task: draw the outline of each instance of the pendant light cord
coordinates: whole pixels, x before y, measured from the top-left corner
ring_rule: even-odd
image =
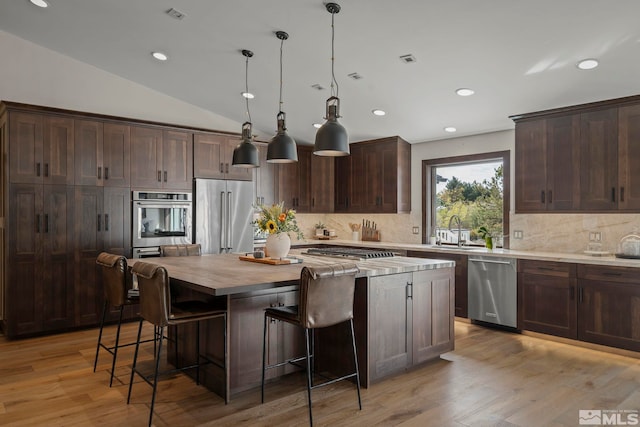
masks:
[[[284,39],[281,39],[280,54],[280,86],[279,91],[280,89],[279,98],[279,112],[282,112],[283,108],[283,99],[282,95],[283,91],[283,49]]]
[[[331,61],[332,82],[331,83],[331,95],[338,97],[339,92],[339,88],[338,83],[335,77],[334,68],[334,62],[335,58],[334,49],[335,35],[334,22],[335,12],[331,12],[332,20],[331,25],[332,29],[331,48],[332,52]],[[334,92],[334,82],[335,84],[335,95]]]
[[[249,56],[246,56],[245,77],[245,91],[248,95],[249,92],[248,87],[248,72]],[[252,122],[249,107],[249,98],[245,96],[246,106],[246,112],[248,117],[248,121],[251,123]]]

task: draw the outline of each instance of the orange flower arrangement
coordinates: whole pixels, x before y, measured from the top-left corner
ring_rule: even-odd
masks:
[[[295,210],[284,208],[284,202],[279,202],[281,203],[270,205],[272,206],[259,205],[258,208],[260,210],[258,218],[254,220],[254,224],[257,225],[260,230],[269,232],[271,234],[285,232],[295,232],[298,239],[303,239],[303,234],[298,227],[295,215]]]

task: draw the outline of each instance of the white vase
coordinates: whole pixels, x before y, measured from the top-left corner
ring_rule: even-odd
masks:
[[[290,238],[288,234],[283,232],[284,233],[276,233],[267,235],[266,243],[265,247],[267,256],[273,259],[278,259],[286,257],[289,252],[291,246],[291,242]]]

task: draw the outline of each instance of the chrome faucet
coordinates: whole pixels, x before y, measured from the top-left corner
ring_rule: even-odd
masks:
[[[461,231],[461,220],[459,216],[457,215],[453,215],[450,217],[449,226],[448,224],[449,231],[453,231],[451,229],[451,223],[455,220],[457,224],[458,232],[457,242],[457,246],[460,247],[462,246]]]

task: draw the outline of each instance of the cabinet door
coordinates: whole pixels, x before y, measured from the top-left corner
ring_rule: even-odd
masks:
[[[25,113],[18,113],[10,112],[9,137],[9,149],[10,179],[12,183],[43,183],[44,122],[44,118],[40,115]]]
[[[113,254],[122,255],[128,258],[131,254],[131,193],[128,188],[106,187],[104,193],[102,226],[103,234],[103,250]]]
[[[578,210],[580,205],[580,194],[579,189],[580,183],[579,154],[580,115],[575,115],[546,119],[546,139],[547,157],[546,172],[547,176],[546,195],[547,210],[563,211]]]
[[[256,144],[258,148],[259,152],[260,167],[256,169],[256,203],[259,204],[270,205],[276,203],[276,192],[275,165],[266,161],[268,146],[267,144]]]
[[[192,133],[165,130],[162,141],[162,155],[163,163],[162,182],[163,188],[191,190],[193,186],[193,137]]]
[[[364,180],[364,194],[363,198],[364,202],[364,211],[370,213],[382,212],[380,199],[383,191],[383,160],[379,150],[378,144],[367,144],[363,154],[363,176],[360,178]]]
[[[101,272],[95,261],[103,246],[104,227],[103,204],[103,187],[77,186],[75,190],[74,207],[75,216],[74,245],[75,252],[74,256],[76,265],[75,274],[75,293],[76,325],[96,325],[102,310],[103,294]]]
[[[69,118],[57,117],[45,117],[44,122],[43,172],[44,183],[49,184],[70,185],[74,184],[74,120]]]
[[[412,364],[417,364],[431,359],[449,350],[453,350],[454,342],[454,299],[455,295],[454,276],[454,268],[414,272],[411,289],[412,313]]]
[[[16,184],[10,186],[10,198],[12,205],[9,211],[9,222],[12,226],[8,228],[8,260],[7,267],[8,275],[6,285],[6,311],[5,316],[8,328],[7,335],[12,337],[41,331],[43,315],[42,307],[43,301],[43,285],[44,275],[43,256],[44,248],[43,241],[44,237],[43,216],[43,185]]]
[[[130,155],[131,151],[130,144],[130,127],[126,125],[111,123],[104,123],[103,150],[103,159],[102,163],[103,169],[104,185],[114,187],[130,187]]]
[[[311,182],[311,212],[326,213],[330,213],[334,212],[334,191],[335,187],[334,176],[334,171],[335,159],[331,157],[316,156],[311,154],[311,170],[310,174]]]
[[[312,193],[312,180],[315,184],[315,181],[312,177],[312,167],[313,147],[309,146],[298,147],[298,162],[292,164],[296,166],[297,170],[296,174],[298,181],[298,190],[295,208],[297,211],[302,213],[311,211]]]
[[[586,341],[640,352],[640,286],[637,282],[628,284],[587,280],[579,280],[580,297],[578,319],[578,339]]]
[[[277,192],[276,196],[278,202],[283,201],[286,209],[287,208],[297,209],[297,201],[299,193],[298,163],[289,163],[285,164],[279,164],[276,166],[277,186]]]
[[[580,184],[581,210],[604,211],[617,209],[618,196],[617,191],[618,166],[617,116],[618,108],[614,108],[581,114],[580,153],[581,179]]]
[[[516,212],[537,212],[546,210],[546,176],[547,164],[546,141],[547,136],[545,119],[516,123],[515,148],[515,194]]]
[[[44,190],[43,217],[44,246],[42,291],[42,304],[43,330],[58,330],[74,326],[74,274],[73,239],[74,223],[73,208],[74,188],[70,186],[45,186]]]
[[[224,169],[225,163],[226,139],[223,135],[207,134],[194,134],[194,176],[197,178],[202,178],[225,179]]]
[[[75,181],[77,185],[88,185],[95,186],[102,185],[104,176],[103,165],[103,123],[97,121],[75,120],[75,155],[77,159],[75,163]]]
[[[370,379],[375,380],[397,372],[401,372],[409,366],[411,359],[412,351],[410,339],[411,333],[411,326],[408,297],[408,285],[412,280],[412,275],[409,273],[384,276],[371,277],[369,281],[369,353],[369,361]]]
[[[577,313],[576,290],[576,279],[562,276],[525,273],[519,273],[518,278],[518,329],[534,331],[573,339],[577,339]]]
[[[618,115],[619,130],[618,135],[618,174],[619,195],[618,208],[621,210],[631,210],[636,212],[640,210],[640,169],[636,163],[640,157],[640,105],[634,105],[634,106],[620,107]]]
[[[354,155],[352,145],[351,149],[352,153],[350,156],[337,157],[335,160],[335,201],[334,206],[335,212],[346,212],[351,210],[351,191],[352,185],[351,166],[351,162]]]
[[[162,131],[158,129],[147,128],[135,126],[131,128],[131,186],[136,188],[151,189],[162,188]]]
[[[375,169],[368,172],[379,181],[376,186],[379,192],[377,210],[382,213],[396,213],[398,200],[398,147],[395,137],[394,139],[376,144],[374,149],[378,157],[378,163],[381,167],[377,173]]]

